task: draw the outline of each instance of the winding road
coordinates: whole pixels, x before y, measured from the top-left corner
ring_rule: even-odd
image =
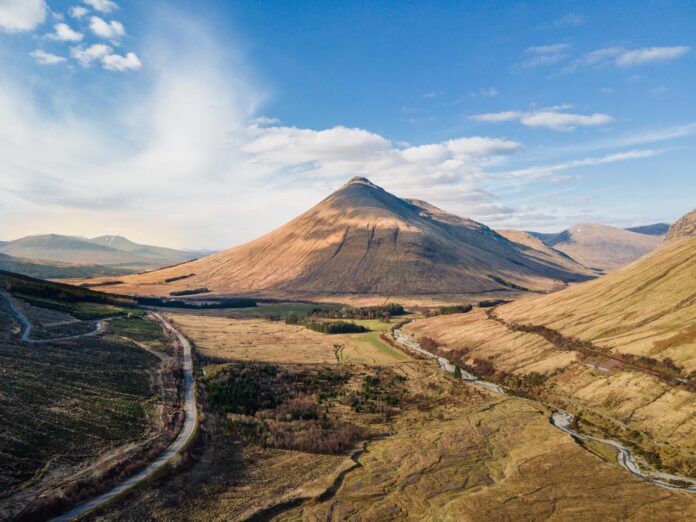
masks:
[[[185,419],[183,428],[175,440],[159,457],[138,473],[111,490],[87,502],[76,507],[62,515],[53,519],[53,522],[65,522],[85,514],[104,505],[148,479],[170,462],[193,438],[196,432],[198,421],[193,373],[191,346],[189,342],[182,333],[158,313],[149,314],[162,324],[167,331],[174,335],[183,348],[184,396],[184,405]]]
[[[60,516],[53,519],[53,522],[62,522],[74,519],[102,506],[123,494],[151,477],[170,462],[193,438],[197,430],[198,420],[198,414],[196,406],[195,383],[193,375],[193,367],[191,345],[184,335],[179,331],[168,321],[158,313],[150,312],[150,316],[162,324],[166,331],[174,336],[182,347],[183,353],[184,395],[184,424],[178,436],[166,450],[156,459],[138,473],[107,492],[74,508]],[[32,329],[32,324],[28,318],[16,305],[12,296],[1,290],[0,295],[8,301],[14,314],[25,327],[21,337],[22,341],[33,343],[43,343],[95,335],[105,330],[105,321],[98,321],[96,330],[84,334],[47,340],[34,340],[28,339]]]
[[[552,425],[568,434],[575,439],[598,442],[609,445],[618,450],[617,461],[620,466],[635,476],[652,484],[666,489],[696,493],[696,480],[692,478],[657,472],[648,475],[642,470],[629,450],[619,442],[609,439],[604,439],[581,433],[570,428],[574,420],[574,416],[570,413],[545,403],[526,398],[518,397],[516,398],[554,410],[550,419]],[[394,340],[406,348],[415,351],[429,358],[436,359],[441,369],[450,373],[454,373],[455,367],[449,360],[431,353],[421,347],[419,343],[398,328],[393,331]],[[501,387],[493,383],[481,380],[469,373],[462,370],[462,379],[485,388],[499,395],[507,395]],[[681,482],[690,485],[680,486],[664,481],[671,480]]]

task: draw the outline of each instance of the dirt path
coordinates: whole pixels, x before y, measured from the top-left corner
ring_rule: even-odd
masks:
[[[191,348],[189,341],[168,321],[157,313],[152,313],[153,317],[161,323],[168,332],[172,333],[182,346],[184,359],[183,365],[184,379],[184,403],[185,419],[183,428],[172,444],[154,461],[138,473],[111,490],[81,505],[54,519],[53,522],[62,522],[74,519],[102,506],[125,493],[151,477],[159,470],[169,463],[192,439],[196,431],[198,422],[195,393]]]
[[[609,445],[618,450],[617,462],[623,468],[635,476],[656,486],[672,490],[696,493],[696,479],[663,473],[657,473],[653,476],[647,474],[641,470],[635,459],[628,449],[619,442],[609,439],[604,439],[581,433],[570,429],[575,417],[570,413],[548,404],[530,399],[517,397],[518,399],[527,401],[536,405],[555,410],[549,420],[552,425],[570,435],[577,440],[584,440],[597,442]],[[399,329],[393,331],[395,341],[407,348],[437,360],[439,366],[445,371],[453,373],[455,367],[445,358],[437,356],[423,349],[420,344]],[[507,395],[503,389],[498,385],[481,380],[462,370],[462,379],[485,388],[499,395]],[[689,485],[681,486],[666,482],[660,478],[684,483]]]

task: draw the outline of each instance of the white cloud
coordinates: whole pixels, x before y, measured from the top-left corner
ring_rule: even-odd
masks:
[[[526,114],[520,119],[521,123],[529,127],[543,127],[558,131],[568,131],[580,126],[590,126],[605,125],[614,120],[610,115],[596,113],[591,115],[584,115],[547,111],[545,112],[538,112]]]
[[[75,59],[83,66],[86,67],[96,60],[100,60],[111,53],[112,49],[110,46],[103,44],[95,44],[87,48],[83,48],[82,46],[73,47],[70,54]]]
[[[80,19],[89,12],[89,10],[81,6],[73,6],[69,9],[69,13],[71,17],[78,19]]]
[[[115,21],[107,22],[96,16],[90,18],[90,28],[93,33],[98,36],[112,41],[112,42],[116,41],[125,34],[125,29],[122,23]]]
[[[62,41],[77,42],[83,40],[83,35],[80,33],[75,31],[66,24],[64,23],[59,23],[54,26],[54,33],[46,35],[46,38],[50,40]]]
[[[0,3],[0,30],[10,32],[30,31],[45,21],[47,13],[47,7],[44,0],[2,0]]]
[[[95,10],[101,12],[108,13],[118,9],[118,5],[111,0],[83,0],[85,4],[89,5]]]
[[[135,69],[140,69],[143,65],[135,53],[130,52],[123,56],[116,54],[109,54],[101,58],[104,69],[115,71],[123,71]]]
[[[557,110],[563,110],[570,107],[565,105],[556,108],[552,107],[544,110],[530,112],[514,111],[507,111],[495,113],[488,113],[469,116],[472,121],[495,123],[511,121],[519,121],[524,125],[530,127],[541,127],[559,131],[571,131],[578,127],[603,125],[612,122],[613,118],[609,115],[597,113],[591,115],[587,115],[559,112]]]
[[[687,46],[676,46],[674,47],[648,47],[625,52],[618,56],[616,60],[617,66],[626,67],[651,63],[671,61],[681,57],[691,49]]]
[[[67,61],[65,57],[60,56],[46,52],[40,49],[38,49],[30,53],[30,56],[34,58],[37,63],[44,65],[53,65]]]

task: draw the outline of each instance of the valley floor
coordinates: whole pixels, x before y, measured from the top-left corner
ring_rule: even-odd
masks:
[[[98,516],[108,520],[338,520],[343,519],[390,520],[690,520],[696,512],[696,498],[691,494],[661,489],[628,474],[615,464],[615,456],[601,447],[585,448],[548,423],[550,411],[513,397],[500,397],[441,372],[433,361],[400,352],[377,339],[366,343],[360,334],[328,336],[276,321],[179,314],[170,316],[195,344],[200,364],[205,414],[198,446],[192,450],[193,460],[186,469],[136,491]],[[290,401],[325,414],[324,426],[353,425],[362,431],[350,448],[343,446],[332,452],[282,447],[297,443],[296,438],[284,438],[278,447],[278,436],[315,421],[291,420],[282,416],[282,405],[244,415],[229,410],[221,390],[231,393],[237,388],[224,387],[242,375],[264,380],[267,388],[291,390]],[[361,348],[361,360],[335,358],[337,343],[347,350]]]

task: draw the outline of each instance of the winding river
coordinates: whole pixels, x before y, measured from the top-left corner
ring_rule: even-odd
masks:
[[[549,420],[551,424],[577,440],[593,441],[611,446],[617,450],[617,461],[619,465],[633,475],[656,486],[672,490],[696,493],[696,479],[660,472],[647,472],[641,469],[636,460],[627,447],[616,441],[592,436],[570,429],[575,418],[571,413],[542,402],[520,397],[516,398],[547,408],[551,408],[553,412]],[[435,360],[441,369],[450,373],[454,373],[455,367],[448,359],[434,354],[422,348],[420,344],[403,331],[397,328],[392,333],[397,343],[408,349]],[[509,395],[504,389],[497,385],[480,379],[466,371],[461,370],[463,380],[482,387],[498,395]],[[667,481],[681,482],[688,485],[678,485]]]

